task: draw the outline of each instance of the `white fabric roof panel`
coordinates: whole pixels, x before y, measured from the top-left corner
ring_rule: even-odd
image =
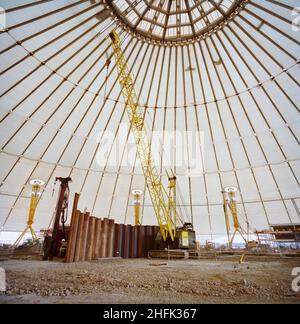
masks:
[[[0,225],[7,231],[22,230],[26,222],[30,193],[29,179],[42,178],[46,183],[37,211],[35,229],[47,228],[51,221],[57,198],[57,190],[52,198],[54,178],[58,176],[72,176],[71,201],[75,192],[81,192],[80,209],[86,208],[96,216],[113,218],[122,223],[134,223],[131,189],[146,189],[124,105],[114,59],[107,68],[107,61],[112,55],[112,48],[107,36],[114,28],[121,35],[122,45],[138,90],[139,102],[144,109],[148,132],[152,137],[153,154],[159,163],[158,168],[163,173],[166,166],[175,167],[182,198],[180,207],[193,221],[198,234],[203,240],[220,237],[226,233],[221,191],[226,185],[239,187],[238,209],[242,224],[246,225],[247,220],[252,231],[267,228],[271,224],[299,223],[300,192],[299,188],[300,160],[299,137],[300,75],[299,70],[300,32],[292,29],[292,11],[298,4],[294,0],[276,1],[179,1],[176,7],[174,1],[140,1],[134,6],[132,1],[79,1],[73,0],[25,1],[0,0],[0,6],[6,10],[6,29],[0,30]],[[144,224],[157,224],[148,193],[144,197],[143,220]],[[164,130],[169,135],[175,131],[185,135],[181,146],[178,137],[169,148],[167,138],[156,139],[156,133]],[[195,150],[199,153],[198,160],[203,160],[204,173],[196,176],[191,173]],[[186,163],[175,166],[181,157],[181,150],[185,153]],[[128,157],[126,148],[130,150],[132,163],[126,164]],[[201,12],[209,12],[203,19],[199,19]],[[189,139],[184,131],[192,132]],[[192,143],[198,136],[201,141]]]

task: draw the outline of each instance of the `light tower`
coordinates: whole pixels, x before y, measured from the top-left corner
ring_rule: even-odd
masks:
[[[29,182],[32,187],[30,203],[28,218],[26,227],[14,244],[13,247],[17,247],[20,243],[21,241],[24,237],[28,230],[30,230],[32,237],[33,242],[37,241],[39,239],[38,238],[32,226],[34,222],[34,219],[36,210],[39,200],[41,193],[42,186],[45,184],[43,180],[34,179]]]
[[[238,219],[236,196],[238,189],[234,187],[226,187],[223,192],[224,208],[225,217],[227,233],[228,237],[229,248],[232,249],[232,245],[237,233],[239,233],[244,241],[245,241],[247,245],[247,241],[245,237],[246,233],[241,226]],[[231,236],[229,217],[229,210],[231,214],[233,219],[234,232]]]
[[[140,214],[141,198],[143,194],[143,191],[141,190],[133,190],[132,193],[134,197],[134,202],[133,200],[134,207],[135,221],[135,225],[141,225],[140,218]]]

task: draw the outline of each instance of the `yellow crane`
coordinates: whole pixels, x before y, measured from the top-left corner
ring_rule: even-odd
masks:
[[[179,218],[176,208],[176,175],[168,175],[169,181],[168,191],[165,189],[151,153],[151,144],[145,127],[143,109],[139,106],[138,97],[135,88],[134,82],[131,76],[129,67],[121,47],[120,37],[114,30],[110,35],[114,54],[119,75],[119,80],[122,90],[127,112],[136,144],[138,155],[140,159],[147,187],[152,203],[160,230],[161,235],[164,242],[174,242],[178,234],[177,222]],[[186,246],[190,245],[187,243],[188,231],[184,229],[180,232]]]

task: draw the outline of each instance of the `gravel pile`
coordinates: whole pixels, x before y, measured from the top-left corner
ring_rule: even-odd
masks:
[[[148,294],[156,296],[162,292],[172,294],[189,294],[201,297],[214,296],[212,297],[253,296],[266,299],[279,298],[290,291],[290,281],[285,278],[274,276],[268,280],[259,276],[256,268],[251,266],[244,269],[237,270],[236,265],[226,263],[226,270],[216,266],[212,270],[201,267],[202,261],[193,262],[191,267],[189,263],[171,262],[171,266],[152,267],[148,260],[121,260],[117,262],[102,262],[71,264],[72,265],[59,264],[32,268],[20,270],[7,270],[7,295],[11,296],[33,294],[39,296],[63,296],[93,294],[100,292],[108,292],[116,291],[130,293]],[[264,264],[260,269],[266,269]]]

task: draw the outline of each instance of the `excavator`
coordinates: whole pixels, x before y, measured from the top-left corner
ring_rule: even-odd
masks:
[[[116,31],[112,31],[109,36],[111,41],[119,77],[119,81],[124,99],[126,109],[131,127],[134,136],[138,154],[142,167],[145,181],[160,230],[156,238],[156,248],[160,250],[171,249],[196,250],[196,235],[192,223],[187,223],[183,222],[177,209],[176,198],[176,177],[174,173],[168,174],[169,186],[165,188],[161,180],[161,176],[156,167],[151,150],[151,143],[145,126],[145,122],[143,110],[138,101],[138,97],[128,64],[122,49],[120,37]]]

